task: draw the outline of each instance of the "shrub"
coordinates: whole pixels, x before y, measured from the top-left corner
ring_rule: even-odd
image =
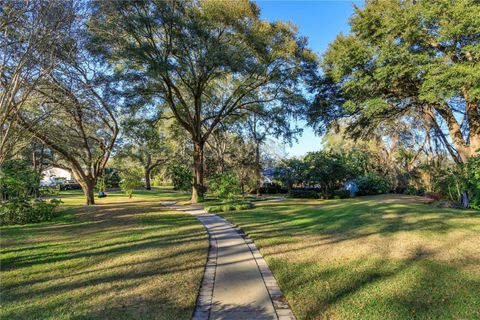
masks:
[[[167,172],[168,177],[172,180],[174,190],[187,191],[191,190],[192,186],[193,176],[192,171],[188,167],[178,164],[173,164],[168,167]]]
[[[28,163],[22,160],[6,160],[0,167],[0,195],[2,199],[6,199],[18,197],[30,197],[38,194],[40,176],[36,171],[32,170]]]
[[[462,202],[462,196],[466,191],[469,201],[469,206],[474,209],[480,209],[480,156],[470,158],[466,164],[462,164],[450,167],[443,171],[441,177],[436,182],[436,188],[442,196],[449,200],[456,202]]]
[[[59,195],[59,186],[43,186],[39,188],[39,193],[40,197],[44,197],[53,196]]]
[[[127,168],[129,169],[125,169],[119,174],[122,179],[120,183],[120,188],[131,198],[134,190],[143,187],[143,184],[141,180],[143,176],[143,174],[140,170],[132,168]]]
[[[121,178],[118,171],[116,169],[110,168],[105,168],[104,173],[103,177],[104,177],[105,188],[118,188],[120,184]]]
[[[357,184],[358,188],[357,195],[373,195],[387,193],[390,189],[389,182],[383,177],[375,173],[369,173],[357,179]]]
[[[252,202],[244,201],[235,201],[233,202],[229,202],[217,205],[216,205],[205,207],[205,210],[210,213],[226,212],[231,211],[237,211],[246,210],[254,208],[254,204]]]
[[[51,220],[55,215],[55,209],[62,201],[58,199],[52,199],[48,202],[43,200],[30,200],[26,197],[16,197],[2,203],[0,210],[0,223],[3,225],[17,224],[36,223]]]
[[[265,184],[261,187],[260,188],[260,193],[263,194],[271,194],[286,193],[288,190],[286,188],[282,188],[280,185],[273,183],[269,183],[271,184]]]
[[[221,199],[230,200],[234,199],[235,196],[241,192],[241,185],[239,180],[236,175],[232,172],[227,172],[225,173],[216,175],[210,179],[209,184],[210,189],[214,195]]]
[[[291,189],[288,193],[288,197],[295,198],[304,198],[315,199],[319,199],[319,195],[317,192],[309,190],[299,190]]]
[[[424,196],[425,194],[425,189],[423,188],[417,188],[410,186],[409,186],[402,192],[407,195],[411,195]]]
[[[342,199],[350,198],[350,191],[346,189],[342,188],[341,189],[335,190],[333,193],[333,195],[335,198]]]

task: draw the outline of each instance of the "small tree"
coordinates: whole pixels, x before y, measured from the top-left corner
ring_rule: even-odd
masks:
[[[157,167],[167,162],[167,154],[168,150],[163,136],[156,125],[157,119],[155,118],[146,118],[144,114],[142,118],[129,117],[122,123],[123,127],[123,133],[121,149],[117,156],[128,158],[140,164],[144,170],[145,186],[146,190],[151,190],[151,172]]]
[[[183,165],[179,164],[171,164],[168,169],[167,174],[171,178],[173,185],[174,190],[187,191],[191,190],[193,176],[191,170],[187,167]]]
[[[135,189],[143,188],[143,184],[141,180],[143,175],[141,171],[136,168],[127,168],[129,169],[125,169],[120,172],[120,176],[122,180],[120,183],[120,187],[131,199]]]
[[[233,200],[237,194],[241,193],[241,185],[239,180],[237,176],[232,172],[227,172],[222,174],[217,175],[212,178],[209,183],[210,189],[214,195],[221,199],[226,200]]]

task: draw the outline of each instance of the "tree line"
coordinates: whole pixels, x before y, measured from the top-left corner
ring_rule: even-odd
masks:
[[[204,179],[233,169],[244,186],[259,191],[262,165],[268,162],[266,143],[271,136],[291,143],[301,133],[294,120],[304,119],[320,134],[328,133],[327,138],[344,137],[347,144],[359,146],[373,139],[386,148],[375,150],[377,158],[392,159],[401,151],[405,157],[385,162],[387,166],[376,170],[402,181],[405,188],[419,184],[418,171],[439,182],[441,170],[462,170],[477,159],[480,146],[480,4],[476,0],[448,1],[368,1],[363,8],[357,7],[350,21],[351,33],[337,36],[320,58],[314,53],[292,23],[261,20],[259,7],[251,1],[165,1],[155,0],[121,1],[35,1],[3,0],[0,21],[0,107],[0,164],[15,158],[29,159],[36,171],[51,163],[71,170],[84,191],[87,204],[95,204],[94,189],[107,166],[114,160],[119,165],[134,163],[141,168],[148,190],[152,175],[170,166],[182,166],[192,171],[192,202],[202,201],[206,189]],[[476,196],[477,185],[460,191],[463,201]]]

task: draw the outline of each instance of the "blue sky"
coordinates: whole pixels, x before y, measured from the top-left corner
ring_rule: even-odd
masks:
[[[256,3],[261,7],[261,14],[262,18],[272,21],[278,20],[285,21],[291,21],[299,27],[299,34],[308,38],[310,47],[313,51],[320,55],[324,52],[330,42],[334,40],[337,34],[349,32],[348,20],[353,12],[353,4],[361,5],[363,1],[342,0],[320,1],[322,0],[312,1],[260,0]],[[316,136],[310,128],[305,127],[303,135],[298,138],[298,143],[294,143],[291,147],[286,145],[286,151],[289,156],[301,156],[310,151],[315,151],[321,149],[321,144],[320,137]]]

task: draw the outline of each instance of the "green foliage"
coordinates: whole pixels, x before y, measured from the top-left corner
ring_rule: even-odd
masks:
[[[237,211],[253,209],[255,205],[251,202],[247,201],[230,201],[222,204],[209,206],[205,207],[205,210],[210,213],[215,213],[233,211]]]
[[[468,160],[467,164],[461,164],[450,167],[440,173],[441,175],[436,182],[436,188],[441,195],[451,201],[461,202],[462,192],[466,191],[469,198],[471,208],[479,210],[480,208],[480,156],[476,157],[473,157]]]
[[[275,175],[276,179],[291,187],[294,185],[313,186],[319,185],[323,194],[328,197],[332,194],[334,190],[340,188],[345,181],[355,176],[359,171],[358,165],[359,159],[349,157],[338,152],[322,151],[308,153],[304,159],[291,159],[284,162],[281,167],[277,169]]]
[[[9,160],[4,162],[0,168],[0,192],[3,199],[6,199],[20,197],[29,197],[35,194],[38,190],[40,175],[32,169],[26,161],[20,160]]]
[[[323,151],[311,152],[307,154],[304,161],[308,163],[308,168],[306,174],[306,176],[310,184],[319,184],[324,195],[328,197],[332,194],[334,190],[340,187],[347,179],[351,178],[353,174],[352,169],[349,165],[345,156],[339,153]]]
[[[3,225],[19,224],[36,223],[51,220],[55,215],[55,209],[62,201],[58,199],[51,199],[50,201],[36,200],[31,200],[25,197],[15,197],[3,202],[0,208],[0,223]]]
[[[480,8],[480,2],[475,0],[453,1],[449,0],[417,1],[384,0],[380,1],[367,1],[364,6],[358,6],[350,20],[351,33],[347,35],[340,34],[329,46],[322,59],[323,79],[316,84],[317,96],[308,113],[310,122],[320,131],[335,127],[341,119],[348,118],[347,134],[356,137],[364,137],[383,127],[398,124],[400,120],[408,117],[411,124],[425,121],[428,128],[447,125],[453,148],[444,149],[458,162],[464,162],[475,153],[472,147],[480,142],[480,115],[478,107],[480,99]],[[460,122],[455,115],[465,113],[465,119]]]
[[[18,224],[35,223],[50,220],[55,216],[55,209],[61,201],[57,199],[53,199],[48,202],[41,200],[34,200],[33,198],[39,191],[39,183],[40,175],[31,168],[26,161],[16,160],[8,160],[0,167],[0,191],[3,200],[0,207],[0,224]]]
[[[135,109],[147,102],[165,101],[159,107],[170,110],[174,118],[189,135],[194,146],[194,177],[192,200],[197,201],[202,198],[205,190],[201,165],[205,143],[221,123],[232,124],[242,119],[237,115],[249,112],[255,105],[266,104],[265,110],[277,113],[277,108],[289,108],[293,110],[304,107],[307,103],[303,89],[305,81],[315,76],[317,69],[317,57],[307,46],[307,41],[298,35],[296,29],[292,24],[278,21],[271,23],[262,19],[257,5],[249,0],[229,1],[173,1],[153,0],[146,3],[135,1],[116,2],[112,1],[94,1],[93,14],[88,24],[92,49],[112,65],[118,78],[125,79],[123,88],[128,96],[127,105]]]
[[[105,184],[105,188],[115,188],[119,187],[120,181],[121,179],[119,174],[117,170],[112,168],[106,168],[104,169],[104,173],[103,175]]]
[[[39,188],[39,193],[40,197],[56,196],[59,195],[60,189],[61,188],[57,185],[58,186],[43,186]]]
[[[96,188],[97,188],[99,192],[105,192],[106,190],[106,182],[105,175],[101,175],[97,181]]]
[[[209,184],[210,189],[214,195],[221,199],[227,200],[231,200],[235,198],[241,191],[241,185],[239,180],[237,176],[232,172],[227,172],[225,173],[216,175],[210,179]]]
[[[307,163],[300,159],[295,158],[291,158],[283,161],[279,167],[276,170],[274,174],[276,180],[282,183],[290,189],[293,185],[297,184],[301,184],[305,182],[306,177]]]
[[[300,198],[319,199],[320,197],[318,193],[318,192],[310,190],[302,190],[290,189],[288,193],[288,197],[293,198]]]
[[[409,195],[413,195],[422,196],[426,194],[425,189],[421,188],[416,188],[412,186],[408,186],[404,191],[403,193]]]
[[[480,156],[470,158],[466,166],[466,172],[467,176],[466,182],[466,186],[469,193],[470,201],[470,205],[472,209],[480,210]]]
[[[333,193],[334,198],[341,199],[351,198],[350,197],[350,191],[343,188],[336,190]]]
[[[390,191],[390,186],[388,181],[383,177],[378,174],[374,173],[368,173],[357,180],[357,186],[358,188],[357,195],[373,195],[386,193]]]
[[[172,181],[173,186],[174,190],[187,191],[191,190],[193,177],[191,169],[183,165],[179,164],[171,164],[167,170],[167,175]]]
[[[135,189],[138,189],[143,187],[143,183],[141,180],[143,176],[143,175],[142,171],[137,168],[125,168],[127,169],[123,169],[120,173],[121,180],[120,184],[120,188],[131,198]]]

